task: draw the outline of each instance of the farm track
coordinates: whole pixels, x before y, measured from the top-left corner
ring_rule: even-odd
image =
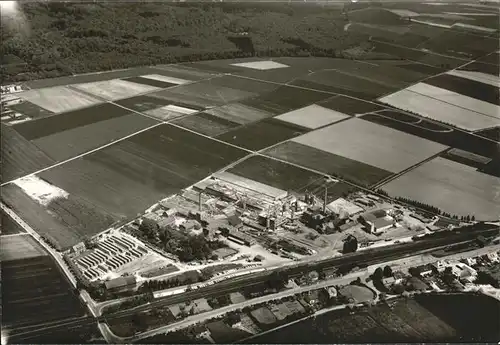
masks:
[[[449,150],[449,146],[447,148],[443,150],[416,164],[411,166],[404,170],[396,174],[392,175],[372,186],[370,188],[375,190],[379,188],[393,180],[394,180],[412,170],[438,157],[445,152]]]

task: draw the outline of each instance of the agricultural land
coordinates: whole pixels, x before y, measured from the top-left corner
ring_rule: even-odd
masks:
[[[488,1],[471,3],[385,2],[313,2],[293,0],[287,3],[257,2],[95,2],[91,3],[0,1],[2,15],[1,102],[1,187],[2,343],[276,343],[288,340],[305,343],[362,342],[483,341],[491,322],[473,323],[484,306],[483,293],[499,297],[495,268],[498,264],[500,200],[500,81],[498,5]],[[445,294],[453,315],[432,298],[450,291],[466,291],[463,304]],[[453,264],[440,258],[475,251],[476,257],[454,257]],[[467,322],[455,319],[460,313]]]

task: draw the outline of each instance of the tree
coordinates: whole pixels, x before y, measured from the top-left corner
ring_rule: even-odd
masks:
[[[383,271],[381,267],[378,267],[374,272],[372,276],[372,278],[375,282],[375,280],[379,281],[383,279],[384,275]]]
[[[386,265],[383,270],[383,273],[384,277],[391,277],[393,274],[392,270],[390,266]]]
[[[140,223],[139,229],[147,238],[152,239],[157,235],[159,228],[158,224],[154,220],[146,218]]]

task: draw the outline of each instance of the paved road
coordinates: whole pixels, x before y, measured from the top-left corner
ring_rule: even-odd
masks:
[[[334,285],[345,285],[360,277],[366,276],[368,275],[367,271],[360,271],[345,276],[341,278],[337,278],[319,282],[315,284],[307,286],[299,287],[284,291],[274,294],[251,299],[240,303],[234,304],[204,313],[187,317],[186,319],[153,330],[147,331],[135,336],[129,337],[120,337],[114,336],[114,342],[128,343],[147,338],[158,334],[172,332],[196,324],[205,320],[220,316],[232,311],[236,311],[254,305],[274,300],[278,300],[293,295]]]

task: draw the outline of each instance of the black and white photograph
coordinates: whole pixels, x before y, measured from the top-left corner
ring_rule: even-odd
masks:
[[[0,157],[0,240],[1,344],[321,344],[500,343],[500,0],[36,0],[0,1],[1,152]]]

